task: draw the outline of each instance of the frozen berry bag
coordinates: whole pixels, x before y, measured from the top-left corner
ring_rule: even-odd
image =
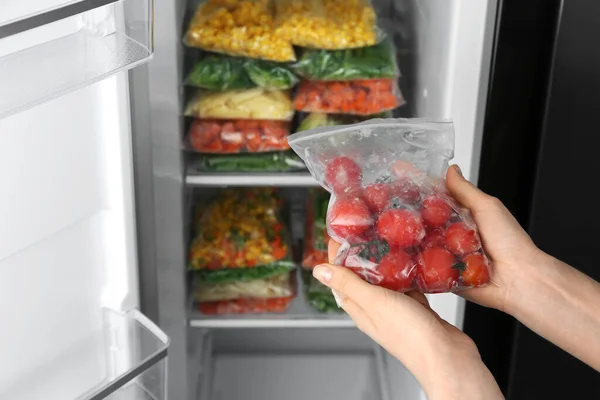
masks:
[[[469,211],[459,206],[446,190],[444,179],[448,164],[454,153],[454,130],[451,122],[420,119],[374,119],[359,124],[321,128],[297,133],[289,137],[290,146],[304,160],[312,175],[332,194],[327,211],[327,229],[330,237],[341,244],[334,263],[350,268],[368,282],[400,292],[416,290],[425,293],[439,293],[486,285],[490,281],[491,264],[482,247],[477,228]]]

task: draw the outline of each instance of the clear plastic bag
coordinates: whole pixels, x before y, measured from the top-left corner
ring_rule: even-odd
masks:
[[[213,91],[198,90],[188,103],[184,115],[198,118],[209,119],[243,119],[276,120],[291,121],[293,117],[294,111],[291,99],[291,95],[289,91],[267,90],[259,88],[242,91],[225,91],[221,92]]]
[[[344,310],[337,306],[335,298],[330,289],[315,279],[310,271],[303,271],[303,278],[305,289],[305,295],[308,305],[312,308],[321,313],[340,313]]]
[[[195,152],[229,154],[247,152],[266,152],[290,149],[287,140],[291,126],[290,122],[284,121],[254,120],[229,120],[207,119],[197,119],[192,122],[188,136],[188,143]]]
[[[334,263],[349,267],[369,282],[397,291],[418,290],[425,293],[447,292],[488,284],[492,268],[489,259],[483,251],[476,226],[469,211],[459,206],[446,191],[444,176],[454,150],[454,131],[451,123],[417,119],[376,119],[351,126],[324,128],[298,133],[289,137],[290,145],[304,160],[314,177],[332,194],[327,213],[327,226],[330,237],[341,244]]]
[[[404,103],[397,81],[393,79],[375,79],[371,80],[339,81],[302,81],[299,86],[294,101],[295,110],[307,112],[336,113],[362,115],[371,115],[395,109]]]
[[[329,193],[321,189],[309,190],[306,212],[304,242],[302,262],[302,268],[311,269],[317,265],[328,261],[328,251],[327,247],[329,239],[326,224],[326,216],[329,199]]]
[[[238,280],[233,280],[217,282],[212,282],[199,280],[196,285],[195,298],[196,302],[207,302],[238,299],[243,298],[260,298],[264,299],[273,298],[288,297],[293,295],[293,290],[289,270],[287,272],[269,276],[262,279]]]
[[[277,172],[300,171],[307,170],[304,162],[292,151],[285,151],[281,152],[257,153],[241,153],[229,155],[224,154],[213,155],[205,154],[190,162],[187,167],[192,171],[205,172]]]
[[[204,89],[221,91],[230,90],[244,90],[259,87],[271,90],[283,90],[292,88],[299,81],[287,65],[263,60],[242,58],[216,54],[205,54],[192,68],[186,79],[186,84]]]
[[[363,47],[376,44],[381,38],[381,32],[377,29],[376,14],[369,0],[279,0],[275,2],[277,13],[277,33],[297,46],[324,49],[342,49]]]
[[[211,199],[198,205],[194,223],[196,233],[190,246],[189,260],[191,270],[216,270],[228,268],[247,268],[288,266],[291,262],[287,233],[279,215],[281,203],[274,188],[240,188],[238,189],[225,189]]]
[[[387,39],[376,45],[354,49],[340,50],[304,49],[299,60],[293,64],[293,70],[303,78],[316,81],[335,81],[358,80],[389,78],[398,78],[400,74],[397,62],[395,49],[391,41]]]
[[[210,51],[227,54],[234,56],[241,56],[282,62],[295,60],[295,55],[291,42],[286,38],[275,32],[274,17],[274,6],[271,0],[205,0],[197,9],[189,25],[185,38],[186,46],[197,47]]]

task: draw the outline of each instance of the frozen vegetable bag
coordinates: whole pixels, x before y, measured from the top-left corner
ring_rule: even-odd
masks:
[[[341,244],[334,263],[350,268],[368,282],[400,292],[416,290],[426,293],[446,292],[488,284],[491,271],[490,261],[482,248],[477,228],[469,211],[459,206],[446,191],[444,177],[454,149],[454,133],[452,122],[418,119],[375,119],[358,124],[338,127],[327,127],[298,133],[289,137],[290,145],[304,160],[312,174],[332,195],[327,212],[327,227],[329,236]]]

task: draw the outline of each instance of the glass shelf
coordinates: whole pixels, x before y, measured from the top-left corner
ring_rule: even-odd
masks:
[[[0,23],[0,119],[14,114],[69,92],[96,82],[118,72],[132,68],[149,60],[153,52],[153,0],[83,0],[20,19]]]
[[[101,399],[122,400],[166,400],[167,353],[169,340],[163,332],[140,312],[136,310],[120,313],[104,309],[102,326],[80,343],[74,343],[66,354],[59,354],[51,365],[40,365],[36,372],[28,375],[20,382],[6,389],[0,389],[1,398],[31,400],[43,398],[50,399],[97,400]]]

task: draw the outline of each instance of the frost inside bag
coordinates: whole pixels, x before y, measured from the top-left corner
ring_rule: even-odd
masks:
[[[254,120],[242,120],[195,119],[192,124],[188,136],[188,142],[193,150],[203,153],[209,153],[228,154],[246,152],[265,152],[290,149],[287,139],[290,129],[290,122],[284,121]]]
[[[362,115],[370,115],[392,110],[404,104],[402,96],[396,79],[373,79],[369,80],[339,81],[302,81],[299,86],[294,101],[295,110],[307,112],[336,113]]]
[[[198,118],[231,119],[248,119],[271,120],[279,120],[288,121],[292,120],[294,112],[291,97],[290,91],[266,90],[262,88],[241,91],[226,91],[220,92],[216,91],[198,90],[189,101],[186,107],[185,115]]]
[[[205,0],[197,9],[189,25],[185,38],[185,42],[188,46],[201,48],[210,51],[232,55],[263,59],[275,61],[295,61],[295,55],[291,42],[286,38],[275,32],[274,17],[274,6],[271,0]]]
[[[272,90],[277,89],[290,89],[298,82],[297,78],[286,65],[269,61],[236,57],[218,54],[205,54],[192,68],[186,79],[186,84],[206,89],[220,91],[249,89],[259,87]]]
[[[444,176],[454,151],[454,133],[452,123],[418,119],[374,119],[360,124],[338,127],[322,128],[295,134],[289,137],[290,145],[304,160],[312,174],[332,195],[327,212],[327,226],[330,237],[341,244],[334,263],[350,268],[368,282],[397,291],[418,290],[425,293],[436,293],[453,291],[468,287],[481,286],[489,282],[491,270],[490,262],[482,248],[477,228],[469,211],[459,206],[446,191]]]
[[[377,45],[354,49],[340,50],[307,49],[303,50],[300,60],[292,65],[294,70],[298,75],[309,80],[322,81],[339,80],[337,81],[388,78],[396,78],[400,76],[396,58],[395,48],[390,40],[386,39]]]
[[[341,49],[354,48],[374,45],[382,36],[376,25],[376,14],[369,0],[279,0],[275,2],[276,10],[277,33],[297,46],[326,49]]]

